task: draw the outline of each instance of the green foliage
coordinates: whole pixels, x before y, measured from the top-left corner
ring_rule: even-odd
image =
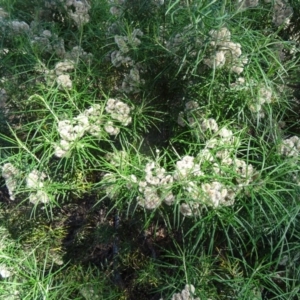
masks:
[[[299,171],[300,144],[299,131],[299,21],[299,2],[290,0],[279,10],[281,0],[269,1],[124,0],[38,1],[0,0],[0,132],[1,202],[0,213],[0,299],[177,299],[187,293],[191,299],[296,299],[299,292]]]

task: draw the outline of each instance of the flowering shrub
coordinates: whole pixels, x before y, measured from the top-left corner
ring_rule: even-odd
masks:
[[[12,248],[0,248],[0,276],[5,286],[0,295],[6,299],[53,299],[94,298],[99,295],[106,299],[228,299],[274,299],[284,295],[291,300],[299,293],[299,157],[300,145],[298,117],[299,101],[295,79],[299,77],[299,29],[297,25],[300,9],[297,1],[279,0],[243,1],[121,0],[36,0],[33,6],[22,0],[3,0],[0,4],[0,59],[3,65],[0,71],[0,151],[1,183],[0,230],[6,226],[19,243],[3,238]],[[61,288],[60,281],[63,277],[69,279],[63,283],[67,288]],[[13,259],[14,252],[23,259]],[[180,293],[177,286],[186,286]]]

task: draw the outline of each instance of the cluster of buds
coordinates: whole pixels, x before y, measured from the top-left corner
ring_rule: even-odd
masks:
[[[109,113],[111,117],[112,118],[118,121],[123,125],[126,126],[131,123],[132,119],[130,116],[130,111],[131,111],[130,107],[126,104],[119,100],[113,99],[111,98],[107,100],[105,111]]]
[[[15,200],[15,191],[17,187],[18,183],[18,178],[20,174],[20,171],[10,163],[7,163],[3,165],[2,170],[2,176],[5,180],[5,183],[9,193],[10,197],[11,200]]]
[[[32,45],[41,49],[41,51],[49,53],[52,53],[53,49],[50,40],[52,36],[52,35],[51,31],[47,30],[43,30],[40,35],[38,35],[34,36],[31,40],[31,45]]]
[[[254,113],[259,115],[259,117],[264,117],[263,104],[268,103],[266,104],[270,104],[272,101],[272,91],[269,87],[263,86],[264,87],[260,87],[258,92],[258,96],[255,102],[250,103],[249,106],[250,111]]]
[[[47,194],[44,190],[44,181],[46,177],[47,177],[45,173],[36,170],[31,171],[26,178],[26,187],[31,190],[29,197],[29,201],[34,204],[43,203],[49,203],[49,198]],[[5,163],[2,168],[2,176],[5,180],[6,185],[10,196],[10,200],[15,200],[15,192],[17,188],[20,177],[21,171],[19,170],[10,163]]]
[[[210,206],[217,207],[221,205],[224,206],[230,206],[234,204],[234,199],[236,195],[235,191],[226,187],[221,183],[216,181],[209,183],[205,183],[201,185],[201,188],[204,193],[204,196],[206,204]]]
[[[47,176],[46,175],[46,174],[37,170],[33,170],[33,171],[29,173],[26,179],[26,187],[31,190],[32,190],[29,196],[29,201],[33,204],[43,203],[47,203],[49,202],[49,198],[47,194],[43,189],[44,185],[44,181]]]
[[[55,145],[55,156],[60,157],[65,157],[68,152],[71,148],[75,140],[77,140],[81,138],[89,127],[88,118],[84,115],[83,114],[76,117],[72,120],[62,120],[58,122],[58,131],[61,138],[60,142],[59,143]]]
[[[83,137],[86,132],[97,138],[101,138],[103,134],[102,127],[109,135],[116,135],[120,132],[120,128],[115,125],[113,121],[103,121],[108,118],[104,114],[104,110],[113,119],[125,126],[129,125],[131,121],[130,113],[131,109],[128,105],[119,100],[112,99],[108,99],[105,109],[99,104],[95,104],[78,115],[71,120],[64,120],[58,121],[58,131],[61,138],[60,142],[55,145],[55,156],[60,157],[64,157],[68,153],[75,141]]]
[[[108,0],[108,2],[111,6],[110,9],[110,13],[115,16],[119,16],[121,15],[123,11],[123,7],[121,6],[127,1],[125,0]]]
[[[4,24],[9,28],[12,33],[12,34],[17,35],[26,34],[30,33],[30,27],[26,22],[22,21],[12,20],[14,21],[8,21]]]
[[[73,71],[78,63],[80,58],[86,61],[90,62],[92,55],[87,53],[80,47],[74,47],[70,52],[61,51],[63,49],[59,49],[61,57],[62,55],[65,59],[63,61],[56,63],[54,69],[50,70],[43,64],[41,66],[35,67],[37,71],[45,75],[46,83],[52,86],[55,81],[60,89],[64,89],[71,90],[72,88],[72,81],[68,72]]]
[[[133,61],[129,56],[125,56],[121,51],[116,50],[112,52],[111,55],[110,54],[112,64],[116,67],[123,65],[133,66],[134,62]]]
[[[259,2],[258,0],[238,0],[237,7],[238,10],[244,10],[250,8],[252,8],[258,6]]]
[[[4,264],[1,264],[0,267],[0,278],[2,279],[10,277],[12,273],[11,272],[9,268]]]
[[[91,7],[90,6],[87,0],[59,0],[63,5],[68,15],[75,23],[77,27],[80,27],[89,22],[90,19],[88,14]],[[45,6],[49,8],[56,7],[57,7],[55,2],[50,0],[51,1],[45,1]]]
[[[203,175],[203,173],[200,169],[200,164],[195,162],[195,158],[191,156],[184,156],[182,159],[176,162],[176,168],[174,174],[174,179],[180,181],[190,176],[199,176]]]
[[[195,287],[191,284],[186,284],[184,289],[180,292],[182,293],[176,293],[172,296],[171,300],[200,300],[200,298],[199,297],[195,298],[194,297],[193,295],[195,294]]]
[[[300,152],[300,138],[296,136],[292,136],[292,137],[286,139],[280,144],[279,149],[279,153],[282,155],[290,157],[298,157]]]
[[[138,185],[139,187],[139,192],[143,195],[137,197],[138,204],[148,209],[154,209],[158,207],[163,201],[170,206],[174,202],[175,198],[171,191],[172,186],[173,182],[173,177],[167,173],[165,169],[160,167],[156,162],[152,161],[147,163],[145,169],[145,176],[143,180],[139,181]]]
[[[275,0],[273,11],[274,11],[273,16],[273,22],[276,26],[280,26],[283,24],[288,25],[290,22],[291,17],[293,13],[293,11],[290,5],[289,5],[288,1],[284,0]],[[268,0],[269,2],[271,1],[269,0]]]
[[[124,36],[116,35],[114,38],[115,42],[120,50],[116,50],[111,53],[111,60],[112,64],[116,67],[123,65],[132,67],[129,74],[125,74],[125,78],[123,80],[120,90],[126,93],[137,93],[140,91],[140,87],[144,82],[144,80],[141,80],[140,75],[139,67],[127,54],[130,50],[130,48],[135,48],[140,45],[141,41],[138,37],[143,36],[143,32],[139,29],[134,29],[132,33],[128,36]]]
[[[0,87],[0,108],[3,112],[4,111],[6,110],[8,97],[7,93],[5,89],[1,89]]]
[[[144,80],[140,78],[140,74],[139,70],[135,65],[130,71],[130,73],[129,74],[125,74],[125,77],[122,83],[120,90],[126,93],[135,93],[133,94],[140,92],[140,88],[145,82]]]
[[[248,58],[242,57],[241,44],[230,41],[231,37],[230,31],[225,27],[218,30],[210,30],[209,34],[211,38],[210,47],[211,48],[210,53],[211,51],[210,57],[204,60],[204,63],[208,66],[212,68],[220,68],[226,65],[232,73],[233,72],[239,74],[243,72],[244,66],[248,61]]]
[[[130,50],[131,47],[134,48],[141,44],[141,40],[137,37],[139,37],[143,36],[143,32],[139,29],[134,29],[130,35],[128,36],[115,35],[114,38],[115,42],[120,50],[116,50],[111,53],[111,61],[114,66],[118,67],[122,65],[133,65],[134,63],[132,59],[128,56],[126,55]]]

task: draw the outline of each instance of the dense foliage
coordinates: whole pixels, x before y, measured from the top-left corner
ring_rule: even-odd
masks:
[[[7,299],[233,299],[297,299],[300,292],[299,189],[300,182],[299,73],[299,26],[300,2],[291,0],[66,0],[0,0],[0,166],[1,170],[0,211],[0,298]]]

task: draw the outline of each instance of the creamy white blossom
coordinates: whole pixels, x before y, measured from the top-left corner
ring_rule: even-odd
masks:
[[[200,126],[201,126],[201,128],[204,132],[208,130],[213,132],[217,132],[218,130],[218,125],[215,119],[211,118],[207,119],[204,119]]]
[[[134,62],[129,56],[124,56],[122,52],[118,50],[114,50],[110,55],[111,61],[114,66],[117,67],[121,66],[122,64],[124,65],[133,66]]]
[[[89,14],[90,6],[87,0],[66,0],[64,4],[64,6],[66,9],[69,17],[74,21],[78,28],[85,24],[89,22],[90,19]]]
[[[194,157],[188,155],[186,156],[185,156],[180,160],[176,162],[176,169],[174,173],[174,179],[178,180],[186,178],[189,176],[198,176],[203,175],[203,173],[200,169],[200,165],[199,164],[194,162]]]
[[[282,155],[290,157],[298,157],[300,152],[300,138],[297,136],[293,136],[291,137],[286,139],[282,141],[282,142],[279,146],[279,153]]]
[[[139,69],[135,66],[130,70],[129,74],[125,74],[124,77],[120,90],[126,93],[135,93],[133,94],[140,92],[140,88],[145,82],[145,80],[141,79]]]
[[[56,81],[60,89],[65,89],[69,90],[72,89],[72,82],[70,78],[70,75],[66,74],[61,74],[63,75],[59,75],[56,79]]]
[[[69,71],[74,70],[75,65],[74,61],[70,60],[66,60],[56,63],[54,70],[55,70],[55,74],[58,76],[63,74]]]
[[[3,165],[2,170],[2,176],[5,180],[5,183],[9,193],[10,197],[11,200],[15,200],[15,190],[17,189],[18,183],[18,178],[21,172],[15,167],[10,163],[7,163]]]
[[[22,21],[17,21],[15,20],[7,23],[9,27],[15,34],[28,33],[30,32],[30,28],[28,24],[26,22]]]
[[[212,68],[221,68],[225,66],[232,72],[239,74],[243,72],[244,66],[247,64],[248,60],[246,57],[242,57],[241,44],[230,41],[231,37],[230,31],[225,27],[216,30],[211,30],[209,33],[211,39],[209,51],[209,57],[205,58],[203,63]]]
[[[38,189],[43,187],[44,185],[43,180],[47,177],[45,173],[37,170],[33,170],[27,175],[26,180],[26,184],[27,188],[34,189]]]
[[[125,103],[119,100],[110,98],[107,102],[106,104],[105,111],[110,114],[111,117],[116,120],[120,122],[121,122],[122,125],[126,126],[130,124],[132,119],[130,116],[131,108]]]
[[[200,205],[197,203],[192,203],[190,200],[189,203],[182,203],[180,206],[180,211],[183,216],[187,216],[188,217],[192,216],[200,214],[199,213],[199,209]]]
[[[195,298],[193,297],[195,293],[195,287],[191,284],[186,284],[184,289],[180,292],[182,293],[176,293],[172,296],[171,300],[200,300],[200,298],[199,297]]]
[[[114,123],[111,121],[109,121],[104,125],[104,129],[108,134],[113,135],[118,135],[120,131],[119,127],[114,126]]]
[[[55,144],[54,149],[54,155],[59,158],[65,157],[68,152],[70,149],[72,145],[71,143],[65,140],[61,140],[59,143]]]
[[[288,25],[290,21],[291,17],[293,13],[292,7],[289,5],[288,1],[284,0],[276,0],[274,1],[273,16],[273,23],[277,26],[284,24]]]
[[[211,205],[214,207],[218,207],[223,201],[224,203],[228,192],[227,189],[219,182],[215,181],[211,183],[206,183],[201,185],[201,187],[204,193],[206,199],[206,203],[209,205]]]
[[[233,164],[235,171],[238,176],[237,175],[236,180],[240,185],[241,186],[248,185],[252,180],[254,173],[255,175],[255,170],[253,166],[250,164],[248,164],[243,160],[236,158],[235,157]]]
[[[0,276],[3,278],[7,278],[11,276],[11,272],[7,266],[3,264],[1,264],[0,267]]]
[[[38,191],[30,193],[29,197],[29,201],[33,204],[36,205],[40,203],[42,203],[44,204],[49,202],[50,200],[48,195],[45,191],[41,190],[38,190]]]

